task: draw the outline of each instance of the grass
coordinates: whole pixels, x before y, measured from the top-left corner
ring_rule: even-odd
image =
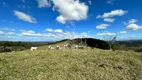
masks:
[[[67,49],[67,50],[45,50],[46,46],[39,48],[39,50],[35,51],[26,50],[24,51],[12,53],[0,53],[0,80],[142,80],[142,53],[138,53],[130,51],[116,51],[114,52],[109,50],[93,49],[87,49],[79,50],[75,49],[71,50]]]

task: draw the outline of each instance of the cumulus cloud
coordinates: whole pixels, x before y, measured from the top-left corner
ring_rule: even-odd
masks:
[[[102,15],[98,15],[97,18],[109,18],[117,16],[121,16],[125,15],[128,11],[127,11],[120,9],[118,10],[114,10],[110,12],[106,13],[105,13]]]
[[[2,31],[0,31],[0,35],[4,35],[4,32]]]
[[[38,4],[39,9],[40,8],[43,8],[50,7],[50,1],[48,0],[37,0]]]
[[[63,32],[62,29],[59,29],[55,30],[55,32],[62,33]]]
[[[31,37],[38,37],[42,38],[40,37],[45,38],[45,37],[49,39],[52,37],[52,40],[57,40],[68,39],[72,39],[81,37],[81,34],[80,36],[74,32],[67,32],[57,33],[62,31],[59,30],[58,32],[58,28],[55,32],[55,29],[53,34],[52,31],[54,30],[50,29],[47,29],[52,32],[50,33],[37,33],[31,30],[26,30],[28,31],[24,30],[20,30],[21,32],[20,36]]]
[[[56,20],[61,23],[64,24],[65,24],[67,19],[65,18],[61,15],[57,17]]]
[[[21,32],[20,36],[28,36],[32,37],[30,36],[34,37],[32,36],[40,37],[47,36],[47,34],[35,33],[35,32],[31,30],[25,31],[27,30],[20,30]]]
[[[115,33],[106,32],[102,33],[97,33],[97,36],[115,36],[117,34]]]
[[[19,41],[17,40],[24,41],[54,41],[66,39],[70,39],[81,38],[85,38],[90,37],[86,32],[80,33],[73,32],[67,31],[63,31],[59,29],[54,29],[56,30],[50,29],[46,29],[50,32],[42,32],[44,33],[40,32],[38,33],[32,30],[20,30],[20,33],[12,32],[8,31],[10,32],[6,31],[0,31],[0,37],[5,37],[7,39],[13,39]]]
[[[137,30],[141,30],[142,28],[142,26],[136,24],[137,21],[139,21],[135,19],[131,19],[127,22],[124,22],[124,25],[126,25],[126,29],[128,30],[132,30],[136,31]]]
[[[138,30],[142,29],[142,26],[140,26],[136,24],[129,24],[129,25],[125,27],[129,30]]]
[[[84,38],[85,38],[89,37],[87,33],[83,32],[82,34],[81,32],[81,37]]]
[[[56,32],[54,33],[58,32],[56,33],[62,33],[63,32],[62,29],[58,29],[52,30],[54,29],[47,28],[46,31],[51,32]]]
[[[56,19],[57,21],[63,24],[64,24],[68,21],[78,21],[87,19],[88,13],[88,9],[89,9],[87,5],[84,4],[86,3],[81,2],[78,0],[52,0],[52,1],[54,5],[53,8],[54,6],[54,10],[58,11],[60,14]]]
[[[15,31],[15,29],[11,28],[13,29],[9,28],[0,28],[0,30],[9,31]]]
[[[105,29],[109,26],[111,25],[108,24],[101,24],[95,27],[98,29]]]
[[[139,20],[134,19],[130,19],[128,22],[124,22],[124,25],[134,24]]]
[[[7,34],[5,35],[10,36],[15,36],[17,34],[14,32],[7,32]]]
[[[17,34],[14,32],[8,32],[0,31],[0,35],[3,36],[15,36]]]
[[[109,22],[114,22],[115,20],[116,19],[109,18],[105,18],[104,21]]]
[[[32,36],[36,33],[34,31],[30,30],[29,31],[23,30],[19,30],[22,32],[22,36]]]
[[[97,18],[103,18],[105,20],[103,21],[110,22],[114,22],[116,20],[112,18],[116,16],[121,16],[125,15],[128,11],[126,11],[121,9],[117,9],[119,10],[114,10],[110,12],[106,13],[102,14],[104,15],[99,15],[95,18],[99,19]]]
[[[120,31],[121,34],[126,34],[128,32],[124,31]]]
[[[133,24],[137,22],[137,20],[136,19],[132,19],[130,20],[129,20],[128,24]]]
[[[21,20],[31,23],[36,23],[36,19],[29,15],[19,11],[15,10],[13,11],[15,16],[16,16]]]

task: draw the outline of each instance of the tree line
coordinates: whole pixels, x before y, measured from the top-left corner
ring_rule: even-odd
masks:
[[[21,51],[27,49],[28,49],[33,46],[35,45],[30,42],[19,42],[5,41],[0,41],[0,52],[6,52],[17,51]]]

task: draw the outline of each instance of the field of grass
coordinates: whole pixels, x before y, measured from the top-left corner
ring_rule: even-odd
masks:
[[[70,50],[71,49],[63,50],[47,50],[46,47],[42,47],[37,50],[32,52],[33,51],[28,50],[10,53],[0,53],[0,80],[142,80],[142,53],[138,53],[130,51],[116,51],[114,52],[110,50],[92,49],[84,49],[80,50],[76,49]]]

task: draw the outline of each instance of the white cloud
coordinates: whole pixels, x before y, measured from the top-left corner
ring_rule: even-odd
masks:
[[[124,31],[120,31],[121,34],[126,34],[128,32]]]
[[[24,30],[20,30],[21,32],[21,36],[38,36],[39,37],[44,36],[39,33],[35,33],[34,31],[30,30],[28,31]]]
[[[109,18],[105,18],[104,21],[109,22],[114,22],[115,20],[116,19]]]
[[[114,4],[112,3],[116,0],[108,0],[107,3],[110,4]]]
[[[58,33],[62,33],[63,32],[62,29],[56,29],[58,30],[53,30]]]
[[[15,36],[17,34],[14,32],[8,32],[7,35],[10,36]]]
[[[74,38],[78,38],[79,36],[75,32],[62,32],[62,33],[57,33],[60,32],[60,30],[58,31],[58,28],[55,33],[35,33],[34,31],[30,30],[29,31],[26,31],[26,30],[20,30],[21,32],[20,36],[25,36],[25,37],[37,37],[37,38],[40,37],[40,38],[42,37],[43,38],[49,39],[49,40],[52,39],[52,40],[62,40],[62,39],[74,39]],[[80,36],[80,37],[82,37]],[[55,31],[55,30],[54,30]]]
[[[139,20],[133,19],[129,20],[128,22],[124,22],[124,25],[134,24]]]
[[[97,18],[109,18],[117,16],[121,16],[125,15],[128,11],[125,11],[121,9],[117,9],[119,10],[114,10],[110,12],[106,13],[105,13],[102,15],[98,15]]]
[[[0,35],[4,35],[4,32],[2,31],[0,31]]]
[[[11,31],[15,31],[15,29],[11,29]]]
[[[67,31],[63,32],[62,30],[58,29],[55,30],[51,29],[47,29],[48,31],[52,31],[51,32],[39,33],[41,32],[37,33],[35,31],[31,30],[20,30],[20,33],[11,32],[7,32],[6,30],[6,32],[2,31],[0,31],[0,37],[6,37],[4,38],[8,40],[9,39],[14,39],[16,41],[54,41],[66,39],[70,39],[81,38],[86,38],[90,36],[86,33],[84,31],[83,33],[79,33],[79,34],[75,32],[71,32]],[[52,32],[53,30],[55,32]]]
[[[57,34],[56,33],[56,38],[63,39],[73,39],[79,37],[75,32],[63,32],[65,33]]]
[[[17,34],[14,32],[8,32],[0,31],[0,35],[3,36],[15,36]]]
[[[67,19],[66,19],[61,15],[57,17],[56,20],[61,23],[64,24],[65,24]]]
[[[81,34],[82,39],[83,38],[87,38],[88,36],[88,34],[84,32],[82,33]]]
[[[129,30],[138,30],[142,29],[142,26],[140,26],[136,24],[129,24],[129,25],[125,27]]]
[[[9,28],[0,28],[0,30],[9,31],[15,31],[15,29],[11,28],[13,29]]]
[[[127,24],[133,24],[137,22],[137,20],[136,19],[132,19],[128,21],[130,22]]]
[[[98,29],[105,29],[109,26],[111,25],[108,24],[101,24],[95,27]]]
[[[54,30],[49,28],[47,28],[46,31],[50,32],[54,32]]]
[[[37,0],[38,4],[39,9],[40,8],[43,8],[50,7],[50,2],[47,0]]]
[[[125,26],[126,24],[126,29],[128,30],[132,30],[136,31],[137,30],[141,30],[142,28],[142,26],[137,25],[136,22],[139,21],[135,19],[131,19],[127,22],[123,22],[124,24]]]
[[[47,27],[46,31],[51,32],[59,33],[63,33],[62,29],[57,29],[55,30],[48,28]]]
[[[86,3],[81,2],[78,0],[52,0],[52,1],[54,5],[53,8],[54,6],[54,10],[58,11],[60,14],[56,19],[57,21],[63,24],[64,24],[68,21],[76,21],[85,20],[87,18],[88,14],[88,9],[89,9],[87,5],[84,4]]]
[[[23,35],[30,35],[35,34],[35,32],[31,30],[28,31],[24,30],[19,30],[21,31]]]
[[[92,3],[92,1],[90,0],[88,2],[90,6]]]
[[[36,19],[29,15],[19,11],[15,10],[13,11],[15,16],[16,16],[20,19],[27,22],[32,23],[36,23]]]
[[[117,34],[115,33],[106,32],[102,33],[97,33],[97,36],[115,36]]]

